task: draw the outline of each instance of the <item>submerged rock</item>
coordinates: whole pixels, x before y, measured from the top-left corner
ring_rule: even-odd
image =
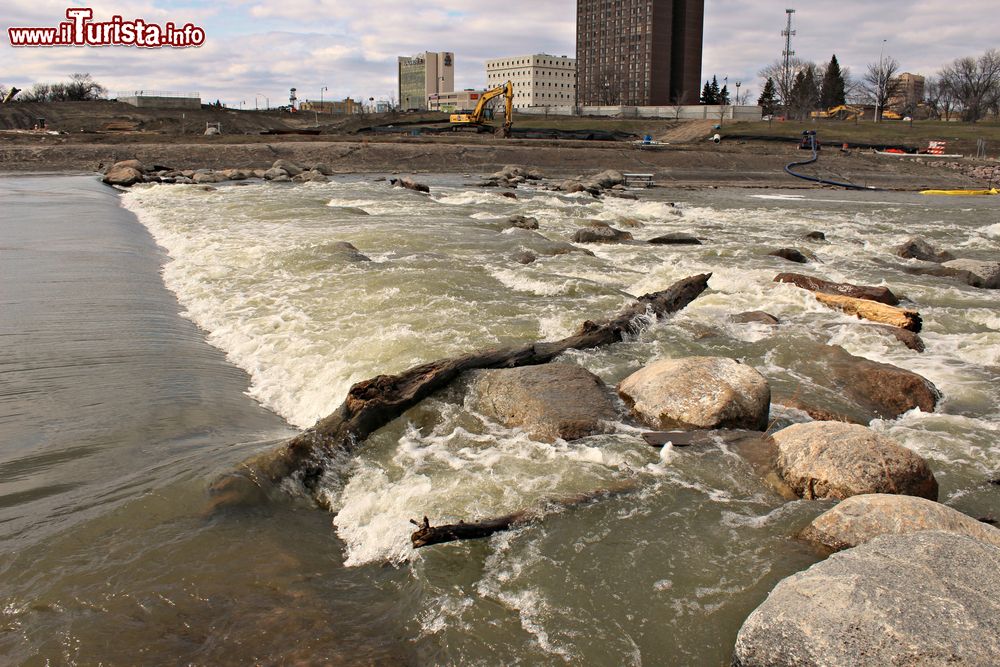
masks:
[[[955,276],[962,279],[971,286],[988,289],[1000,289],[1000,262],[992,261],[983,261],[967,259],[958,259],[942,263],[942,267],[958,272]]]
[[[588,227],[579,229],[574,235],[573,241],[579,243],[615,243],[623,241],[632,240],[633,237],[631,233],[616,229],[606,223],[600,222],[594,222]]]
[[[634,373],[619,384],[618,392],[638,420],[654,428],[663,429],[677,428],[690,429],[739,428],[762,430],[767,426],[770,402],[770,390],[767,380],[757,371],[732,359],[717,357],[688,357],[686,358],[661,360]]]
[[[915,259],[926,261],[939,263],[954,259],[954,256],[947,252],[939,251],[926,241],[916,236],[905,241],[894,250],[896,255],[905,259]]]
[[[617,414],[606,387],[599,378],[580,366],[568,363],[551,363],[520,368],[484,371],[476,374],[470,389],[474,407],[508,427],[522,428],[534,439],[551,442],[557,439],[572,440],[613,430],[613,426],[608,423],[617,420]]]
[[[801,537],[833,550],[841,550],[851,548],[886,534],[898,535],[924,531],[940,531],[967,536],[1000,548],[1000,530],[990,526],[947,506],[926,499],[910,496],[882,494],[868,494],[848,498],[813,521],[802,533]]]
[[[659,245],[702,245],[702,241],[691,235],[683,233],[670,233],[650,239],[647,243]]]
[[[729,318],[735,323],[743,324],[752,323],[758,323],[773,326],[780,324],[780,320],[774,316],[763,311],[750,311],[733,315]]]
[[[856,495],[875,493],[907,494],[937,500],[938,483],[924,460],[918,455],[889,438],[876,433],[863,426],[838,422],[813,422],[792,425],[772,435],[778,449],[778,467],[785,482],[801,497],[807,499],[837,498],[843,499]]]
[[[806,234],[805,234],[803,238],[810,241],[827,241],[826,236],[824,232],[818,231],[812,231]]]
[[[809,262],[809,259],[799,250],[791,248],[782,248],[768,254],[791,262],[804,264]]]
[[[537,218],[521,215],[515,215],[508,218],[502,226],[504,229],[512,227],[529,230],[535,230],[539,229],[539,224]]]
[[[1000,651],[1000,549],[969,537],[938,532],[923,532],[910,535],[881,537],[859,547],[842,552],[780,582],[764,602],[748,617],[737,637],[732,664],[736,667],[865,667],[931,665],[993,666]]]

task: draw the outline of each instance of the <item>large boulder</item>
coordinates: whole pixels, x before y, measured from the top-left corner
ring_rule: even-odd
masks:
[[[918,497],[883,494],[868,494],[848,498],[814,520],[802,533],[802,537],[833,550],[847,549],[870,541],[882,535],[898,535],[926,531],[941,531],[968,536],[1000,548],[1000,530],[966,515],[950,507]]]
[[[770,388],[766,379],[754,369],[735,360],[721,357],[688,357],[658,361],[634,373],[619,384],[618,392],[638,420],[654,428],[663,429],[679,428],[688,429],[742,428],[761,431],[767,427],[770,402]]]
[[[608,189],[625,182],[624,175],[620,172],[610,169],[588,178],[585,180],[595,184],[602,189]]]
[[[816,347],[816,357],[824,362],[826,374],[821,381],[844,393],[873,418],[893,419],[915,408],[928,413],[933,412],[941,396],[934,384],[917,374],[895,366],[870,360],[852,355],[841,347],[825,345]]]
[[[281,169],[285,171],[288,176],[293,177],[298,175],[303,171],[302,167],[290,161],[282,159],[277,159],[272,165],[272,169]]]
[[[736,667],[857,667],[958,665],[983,667],[996,664],[1000,649],[1000,549],[966,536],[937,532],[923,532],[904,536],[887,536],[838,554],[780,582],[761,605],[746,620],[737,637],[732,664]]]
[[[580,229],[574,234],[573,241],[579,243],[615,243],[634,239],[632,234],[612,227],[606,223],[600,222],[593,222],[590,226]]]
[[[1000,289],[1000,262],[992,261],[983,261],[967,259],[959,259],[945,262],[941,266],[956,272],[955,276],[962,279],[968,284],[974,287],[990,289]]]
[[[110,168],[103,178],[103,182],[112,185],[117,185],[127,187],[143,181],[143,173],[138,169],[133,166],[121,163],[117,163]],[[128,161],[132,163],[138,161]]]
[[[549,442],[559,439],[572,440],[592,435],[609,432],[613,428],[608,423],[617,420],[617,414],[607,388],[599,378],[580,366],[568,363],[550,363],[520,368],[484,371],[476,375],[470,388],[473,408],[509,427],[523,428],[533,439]]]
[[[954,259],[954,256],[947,252],[943,251],[940,252],[926,241],[920,238],[914,237],[905,241],[894,250],[896,255],[905,259],[915,259],[932,262],[939,263]]]
[[[289,179],[289,173],[282,168],[278,167],[273,167],[265,171],[262,177],[267,180],[275,180],[281,178]]]
[[[938,484],[927,464],[920,456],[889,438],[860,425],[837,422],[812,422],[792,425],[772,435],[778,450],[778,468],[785,482],[801,497],[807,499],[835,498],[842,499],[857,495],[877,493],[906,494],[937,501]]]

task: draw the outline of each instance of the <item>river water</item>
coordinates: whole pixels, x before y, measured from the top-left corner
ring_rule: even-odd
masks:
[[[335,409],[353,382],[477,348],[567,336],[584,320],[611,316],[637,296],[696,273],[712,272],[711,290],[682,312],[623,345],[566,355],[612,384],[656,358],[693,354],[735,356],[766,374],[776,394],[831,401],[822,363],[804,350],[817,341],[918,372],[934,382],[945,396],[937,412],[871,424],[927,458],[941,484],[941,501],[973,516],[1000,515],[1000,490],[986,482],[1000,470],[1000,310],[996,293],[889,267],[892,247],[913,234],[964,257],[995,259],[1000,249],[1000,204],[993,199],[930,199],[907,193],[736,190],[646,191],[634,202],[520,189],[516,202],[452,176],[431,176],[429,197],[356,176],[325,184],[139,187],[121,197],[88,177],[0,178],[4,215],[0,230],[0,655],[11,664],[575,664],[618,665],[727,664],[741,622],[778,581],[821,558],[791,536],[831,504],[780,499],[744,459],[723,444],[695,449],[650,449],[633,426],[572,443],[541,444],[489,421],[466,406],[460,385],[425,402],[371,438],[324,490],[336,514],[316,509],[304,499],[211,512],[205,489],[221,473]],[[824,308],[796,287],[771,283],[776,273],[799,268],[766,253],[783,245],[804,248],[817,257],[804,271],[832,280],[888,285],[922,312],[927,351],[920,355],[869,327]],[[411,550],[409,520],[427,515],[436,523],[497,516],[556,497],[620,484],[636,484],[637,491],[545,516],[544,520],[486,540]],[[608,245],[583,254],[545,255],[546,240],[520,230],[497,231],[512,214],[534,215],[547,239],[566,241],[579,225],[598,219],[630,230],[638,240],[682,230],[706,240],[703,246]],[[733,324],[728,315],[758,308],[780,317],[781,327]],[[775,426],[808,419],[805,414],[774,406]],[[350,241],[373,261],[357,262],[335,244]],[[524,267],[511,258],[524,249],[538,250],[539,261]],[[826,232],[828,243],[808,243],[800,238],[813,229]]]

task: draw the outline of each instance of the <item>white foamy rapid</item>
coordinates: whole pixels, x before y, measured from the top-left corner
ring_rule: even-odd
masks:
[[[1000,468],[996,446],[1000,329],[996,293],[894,270],[891,248],[909,235],[921,234],[942,247],[984,259],[1000,249],[997,224],[983,226],[980,214],[905,195],[795,196],[781,194],[693,193],[675,207],[661,190],[640,194],[641,201],[563,197],[544,191],[520,191],[517,201],[441,178],[432,180],[431,197],[358,179],[288,187],[260,183],[208,190],[195,186],[138,187],[122,198],[169,255],[163,279],[209,340],[251,375],[250,395],[297,426],[307,427],[339,405],[352,382],[483,347],[563,337],[583,321],[611,315],[636,295],[665,288],[682,277],[711,271],[711,290],[669,322],[624,345],[568,355],[612,384],[655,357],[697,354],[736,356],[762,370],[779,390],[807,393],[824,379],[803,366],[796,350],[809,340],[840,345],[852,353],[917,371],[935,383],[945,395],[938,415],[910,414],[894,422],[876,424],[931,459],[942,470],[948,494],[965,495],[976,477]],[[455,392],[430,402],[371,441],[345,481],[329,491],[349,565],[410,559],[408,519],[429,515],[440,521],[490,517],[530,507],[551,495],[572,494],[638,479],[641,487],[724,508],[726,530],[762,531],[782,516],[737,466],[723,474],[690,470],[691,455],[678,449],[650,450],[632,429],[574,443],[541,444],[475,415]],[[920,308],[928,352],[920,356],[858,321],[825,309],[801,289],[772,282],[779,271],[802,271],[835,281],[887,285]],[[548,656],[574,657],[573,640],[553,635],[545,619],[558,615],[553,602],[516,584],[522,555],[486,565],[509,579],[480,587],[479,594],[514,610],[527,641]],[[575,229],[597,219],[629,231],[640,241],[671,232],[690,232],[705,241],[702,246],[657,246],[639,243],[587,247],[594,255],[564,250]],[[449,599],[447,611],[428,615],[424,631],[434,633],[479,608],[465,599]],[[733,324],[730,314],[764,309],[783,321],[780,327]],[[804,249],[816,257],[806,268],[767,255],[786,245]],[[539,233],[500,229],[503,220],[514,214],[537,217]],[[647,591],[676,592],[675,578],[648,581]],[[703,586],[689,604],[714,606],[718,596]],[[812,245],[801,238],[811,230],[823,230],[830,241]],[[633,507],[614,520],[647,521],[649,515]],[[538,258],[526,266],[513,258],[527,250]],[[734,461],[721,448],[707,455]],[[371,262],[344,249],[348,241]]]

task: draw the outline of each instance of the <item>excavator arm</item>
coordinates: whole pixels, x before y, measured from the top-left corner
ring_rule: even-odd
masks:
[[[501,95],[505,96],[505,109],[504,136],[509,137],[512,124],[513,108],[513,87],[510,81],[486,92],[481,96],[474,110],[469,114],[452,114],[450,118],[453,127],[485,126],[484,118],[486,107],[490,101]]]

